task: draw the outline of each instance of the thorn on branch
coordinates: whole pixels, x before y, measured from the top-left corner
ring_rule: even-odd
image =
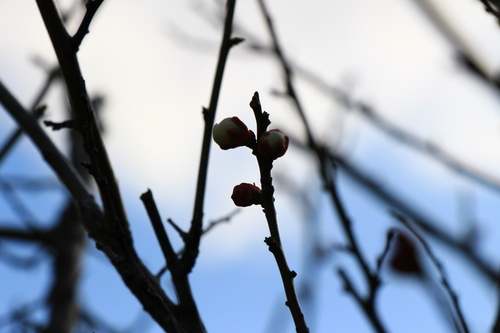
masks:
[[[67,121],[60,122],[44,121],[44,125],[48,127],[50,127],[55,131],[65,128],[74,128],[74,121],[72,120],[65,120]]]
[[[245,41],[245,39],[240,37],[232,37],[230,40],[230,47],[232,47],[239,44],[244,41]]]
[[[202,112],[205,123],[206,122],[210,119],[209,109],[205,107],[202,107]]]

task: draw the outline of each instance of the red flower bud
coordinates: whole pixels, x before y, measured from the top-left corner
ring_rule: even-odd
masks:
[[[242,183],[234,187],[233,192],[231,198],[236,206],[243,207],[250,206],[256,204],[260,204],[261,200],[261,189],[253,184],[246,183]]]
[[[273,129],[263,133],[259,139],[258,146],[258,152],[263,155],[273,160],[278,158],[284,155],[288,148],[289,143],[289,139],[284,133],[277,129]]]
[[[394,239],[392,255],[389,262],[390,266],[394,271],[404,274],[416,274],[420,275],[423,271],[419,258],[418,252],[413,240],[408,236],[400,232],[397,232]]]
[[[247,127],[238,117],[234,117],[224,119],[219,123],[214,125],[212,133],[214,141],[219,145],[221,149],[225,150],[238,147],[243,146],[255,139],[255,136],[252,131],[249,131]]]

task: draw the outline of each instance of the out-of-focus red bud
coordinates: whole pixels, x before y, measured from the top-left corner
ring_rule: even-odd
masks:
[[[277,129],[273,129],[266,132],[261,135],[259,139],[258,146],[258,152],[263,155],[273,160],[278,158],[284,155],[288,148],[289,142],[289,138],[284,133]]]
[[[231,198],[236,206],[243,207],[251,206],[252,205],[261,203],[261,198],[262,196],[260,188],[252,184],[246,183],[242,183],[234,187],[233,192]]]
[[[423,271],[419,258],[419,254],[413,240],[408,236],[401,232],[397,232],[394,236],[392,254],[389,261],[390,267],[395,271],[404,274],[415,274],[420,275]]]
[[[248,130],[247,126],[237,117],[224,118],[221,122],[214,125],[212,133],[214,141],[219,145],[221,149],[225,150],[238,147],[243,146],[252,142],[252,140],[255,141],[255,136],[253,132]]]

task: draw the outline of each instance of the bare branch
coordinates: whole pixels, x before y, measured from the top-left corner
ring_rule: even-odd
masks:
[[[75,48],[75,51],[77,51],[82,42],[84,38],[89,32],[89,27],[91,22],[93,18],[100,6],[105,0],[87,0],[86,7],[87,10],[83,19],[76,33],[72,38],[73,47]]]
[[[99,189],[104,208],[104,216],[99,210],[94,212],[97,216],[85,213],[86,208],[79,205],[85,226],[89,233],[96,241],[97,247],[106,253],[130,290],[139,300],[150,315],[166,330],[170,332],[183,332],[182,327],[172,312],[173,305],[161,288],[158,282],[138,257],[133,247],[132,239],[119,188],[104,145],[96,119],[93,107],[90,101],[80,69],[72,39],[69,35],[59,15],[54,2],[50,0],[37,0],[37,4],[56,53],[67,87],[71,108],[75,116],[75,128],[82,135],[84,147],[89,157],[91,173],[96,181]]]
[[[465,333],[469,333],[469,330],[462,312],[458,302],[458,298],[456,293],[452,288],[445,272],[444,267],[440,260],[436,256],[432,250],[427,242],[413,226],[407,221],[405,217],[401,215],[396,212],[392,212],[393,216],[407,228],[418,240],[423,246],[425,251],[438,271],[440,278],[440,282],[444,288],[450,299],[455,313],[459,322],[457,325],[461,328],[461,332]]]
[[[306,131],[307,141],[306,146],[316,155],[318,163],[318,168],[325,188],[329,192],[333,207],[335,208],[344,232],[347,237],[349,242],[348,247],[352,252],[362,269],[365,278],[369,286],[369,295],[365,303],[370,309],[367,313],[372,321],[372,325],[380,332],[384,331],[381,323],[377,315],[371,315],[371,313],[376,313],[375,304],[375,300],[380,282],[378,276],[370,270],[367,263],[362,254],[356,239],[352,230],[351,222],[345,210],[338,194],[337,187],[333,178],[335,171],[333,165],[329,164],[329,159],[324,148],[320,147],[316,142],[301,102],[295,90],[293,79],[293,70],[291,66],[288,62],[282,50],[268,10],[263,0],[259,0],[260,9],[266,21],[268,31],[272,39],[274,52],[280,63],[284,74],[284,79],[286,87],[286,93],[293,103]]]
[[[274,192],[274,188],[272,184],[271,170],[273,166],[273,161],[259,153],[257,149],[254,149],[253,153],[256,157],[258,162],[261,177],[262,195],[261,205],[263,209],[269,228],[271,236],[266,238],[265,242],[268,246],[270,252],[273,253],[279,269],[287,300],[286,305],[289,307],[295,326],[297,333],[306,333],[310,331],[307,325],[298,300],[294,284],[294,279],[297,274],[289,268],[281,242],[273,196]],[[255,92],[250,103],[256,119],[257,127],[257,141],[266,130],[270,122],[268,113],[262,111],[262,107],[260,101],[258,92]]]
[[[90,191],[86,185],[72,165],[57,148],[39,125],[35,117],[23,108],[22,106],[0,81],[0,102],[17,122],[25,132],[29,135],[33,142],[38,148],[44,158],[56,173],[61,181],[63,182],[77,202],[84,206],[92,205],[91,202],[95,203]]]
[[[165,229],[152,194],[151,190],[148,189],[148,191],[142,194],[140,198],[143,202],[153,227],[155,233],[161,248],[167,264],[169,267],[175,266],[175,262],[178,260],[175,252],[171,244]]]
[[[234,210],[225,216],[217,219],[210,222],[207,227],[203,230],[203,235],[207,234],[210,231],[215,227],[220,224],[223,223],[227,223],[231,221],[233,217],[241,211],[240,209],[236,209]]]
[[[208,109],[203,108],[203,114],[205,122],[202,149],[200,159],[196,192],[191,225],[186,244],[186,249],[181,259],[186,268],[192,268],[196,261],[198,255],[200,239],[203,232],[203,211],[208,167],[209,155],[212,138],[212,128],[214,123],[221,87],[224,71],[228,55],[231,48],[235,43],[231,37],[233,20],[236,2],[236,0],[227,0],[227,12],[224,27],[223,35],[219,53],[219,57],[212,90],[210,102]]]
[[[43,244],[50,245],[51,241],[47,231],[44,231],[36,229],[32,229],[28,230],[13,228],[9,228],[0,228],[0,238],[3,238],[15,240],[29,242],[38,242]]]

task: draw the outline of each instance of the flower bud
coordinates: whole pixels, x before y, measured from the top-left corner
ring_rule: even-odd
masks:
[[[392,255],[389,262],[391,268],[395,271],[404,274],[415,274],[420,275],[423,271],[418,252],[413,240],[408,236],[401,232],[397,232],[394,239]]]
[[[234,187],[233,192],[231,198],[236,206],[243,207],[251,206],[252,205],[261,203],[261,196],[262,196],[260,188],[252,184],[246,183],[242,183]]]
[[[255,140],[253,132],[248,130],[247,126],[237,117],[232,117],[223,119],[220,123],[214,125],[212,133],[214,141],[219,145],[221,149],[225,150],[238,147],[243,146],[252,141],[250,140]]]
[[[289,139],[284,133],[277,129],[273,129],[263,133],[259,139],[258,146],[258,152],[263,155],[273,160],[278,158],[284,155],[288,148],[289,143]]]

